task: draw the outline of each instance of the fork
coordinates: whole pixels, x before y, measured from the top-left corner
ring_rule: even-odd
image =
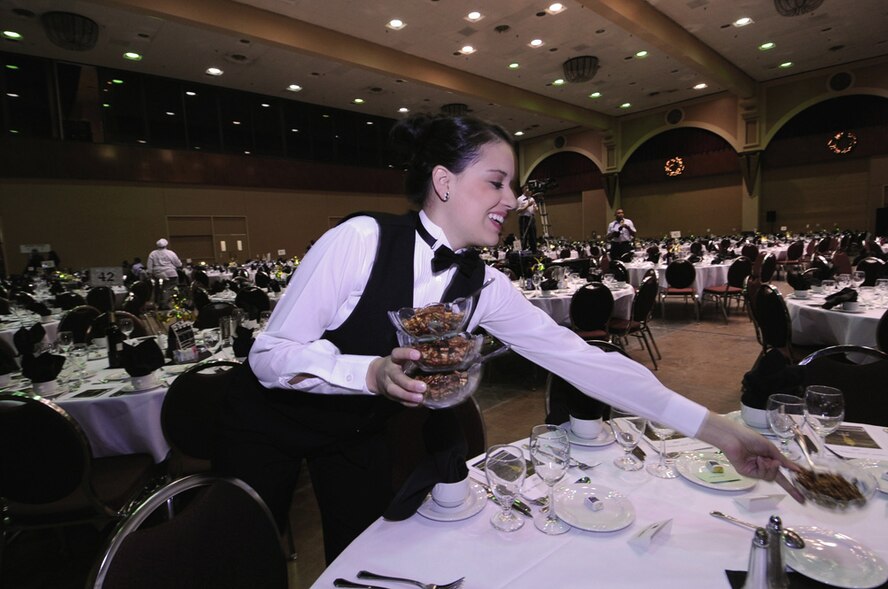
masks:
[[[363,579],[401,582],[412,584],[423,589],[457,589],[462,586],[465,578],[463,577],[449,583],[440,585],[429,583],[425,583],[415,580],[404,578],[385,576],[363,570],[358,572],[357,577]]]

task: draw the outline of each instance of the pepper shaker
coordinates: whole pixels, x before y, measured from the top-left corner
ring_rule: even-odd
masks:
[[[788,577],[786,573],[782,550],[783,550],[783,529],[781,517],[773,514],[769,519],[767,527],[768,537],[769,542],[768,547],[769,556],[768,561],[768,579],[769,587],[775,589],[788,589],[789,585]]]
[[[742,589],[770,589],[768,576],[769,544],[769,536],[767,531],[763,528],[757,528],[753,537],[750,552],[748,570],[745,581]]]

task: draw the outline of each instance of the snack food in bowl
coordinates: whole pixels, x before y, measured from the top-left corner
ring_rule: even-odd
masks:
[[[445,372],[424,372],[414,363],[408,363],[406,373],[413,378],[425,382],[427,387],[422,405],[431,408],[446,408],[459,404],[473,394],[477,389],[480,383],[483,366],[479,363],[472,364],[468,369]]]
[[[794,472],[790,473],[793,483],[806,499],[824,508],[838,511],[847,509],[851,507],[861,507],[872,497],[877,486],[877,482],[871,474],[850,464],[838,461],[815,463],[815,470],[804,469],[799,473]]]
[[[404,307],[397,311],[389,311],[389,318],[399,331],[415,337],[453,334],[463,331],[471,314],[474,303],[474,296],[457,300],[450,303],[435,303],[420,307]]]
[[[484,341],[484,336],[465,333],[460,333],[448,336],[437,336],[415,337],[399,332],[398,341],[401,346],[417,349],[421,354],[421,359],[415,362],[424,372],[438,372],[451,370],[463,370],[478,358]]]

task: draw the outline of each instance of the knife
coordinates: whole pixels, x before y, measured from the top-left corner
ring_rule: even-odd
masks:
[[[512,503],[512,507],[517,511],[528,517],[533,517],[531,508],[521,500],[516,498]],[[488,485],[481,484],[489,499],[498,505],[502,505],[496,497]]]

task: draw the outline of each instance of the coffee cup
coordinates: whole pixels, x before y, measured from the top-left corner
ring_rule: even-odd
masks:
[[[42,395],[47,395],[52,394],[58,391],[58,380],[52,380],[45,382],[32,382],[32,390],[35,394]]]
[[[134,390],[143,390],[159,386],[157,371],[155,371],[143,376],[133,376],[131,379],[131,383]]]
[[[795,299],[805,299],[809,298],[809,290],[805,289],[807,290],[795,290],[793,294]]]
[[[847,301],[843,303],[843,310],[848,311],[859,311],[859,302],[855,301]]]
[[[437,483],[432,490],[432,497],[433,501],[442,507],[449,508],[457,507],[465,501],[468,495],[469,489],[469,479],[466,477],[460,481],[448,483]]]
[[[602,418],[592,419],[584,419],[573,416],[570,416],[570,424],[571,430],[578,438],[585,439],[595,439],[599,437],[603,428],[603,422]]]

